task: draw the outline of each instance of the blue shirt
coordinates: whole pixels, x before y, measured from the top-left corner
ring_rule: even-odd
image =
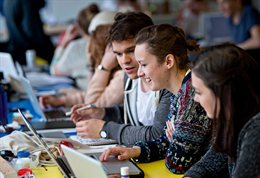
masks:
[[[250,6],[245,6],[243,9],[240,19],[240,20],[239,24],[234,24],[232,21],[232,17],[229,17],[229,22],[231,29],[233,42],[237,44],[245,41],[251,37],[250,32],[251,28],[256,25],[260,25],[260,15],[258,11]]]

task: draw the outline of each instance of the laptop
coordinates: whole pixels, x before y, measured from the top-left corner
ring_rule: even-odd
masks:
[[[103,168],[102,163],[94,159],[89,156],[83,154],[64,145],[61,145],[62,151],[63,151],[66,158],[74,173],[75,177],[80,178],[86,178],[86,173],[87,175],[87,177],[96,178],[107,178],[107,176]]]
[[[129,160],[124,160],[122,161],[117,159],[116,157],[112,156],[106,161],[105,162],[101,162],[100,163],[99,158],[102,153],[89,153],[85,154],[81,153],[78,151],[70,148],[64,145],[61,145],[62,150],[64,153],[65,157],[71,168],[77,178],[85,178],[87,173],[89,177],[94,178],[104,178],[108,176],[106,175],[120,175],[120,171],[121,167],[129,167],[129,171],[130,177],[143,178],[144,176],[144,172],[133,162]]]
[[[144,172],[133,162],[129,160],[119,161],[114,157],[110,157],[108,161],[100,163],[99,159],[100,153],[89,153],[83,154],[75,150],[69,148],[65,146],[61,145],[63,151],[66,157],[55,157],[49,149],[48,145],[46,143],[37,132],[19,108],[18,111],[29,130],[30,130],[44,148],[49,155],[53,160],[60,170],[62,174],[66,177],[71,176],[76,176],[77,178],[84,177],[88,176],[93,175],[92,178],[101,178],[106,177],[106,175],[116,174],[120,174],[120,168],[128,166],[131,177],[140,178],[144,178]],[[93,176],[98,175],[97,177]]]
[[[75,126],[74,124],[69,117],[65,116],[65,114],[66,110],[53,110],[45,112],[43,112],[41,108],[37,98],[35,94],[31,85],[30,84],[29,80],[22,76],[19,76],[18,79],[20,82],[25,93],[28,97],[30,101],[36,116],[41,119],[38,121],[33,122],[34,127],[39,130],[40,129],[46,129],[65,128],[74,128]]]
[[[47,144],[46,143],[36,131],[34,128],[25,116],[21,111],[19,108],[18,111],[22,118],[24,122],[28,128],[30,130],[37,140],[42,146],[45,150],[52,160],[57,166],[61,172],[64,177],[69,178],[74,175],[70,168],[66,166],[69,163],[65,163],[60,157],[56,157],[50,150]]]
[[[217,12],[212,12],[210,13],[204,13],[202,16],[202,29],[205,36],[204,43],[208,43],[206,45],[208,46],[215,45],[220,43],[227,42],[231,41],[231,32],[230,27],[229,27],[227,18],[221,13]]]
[[[9,82],[10,81],[9,76],[12,76],[17,78],[18,76],[18,74],[16,70],[15,65],[13,61],[12,56],[8,53],[6,53],[0,52],[0,71],[3,72],[4,76],[4,79]]]

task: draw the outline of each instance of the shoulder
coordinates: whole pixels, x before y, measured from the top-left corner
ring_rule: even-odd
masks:
[[[255,139],[259,138],[260,140],[260,112],[257,114],[248,121],[242,129],[240,133],[239,138],[245,140],[251,139]]]
[[[248,21],[246,22],[249,23],[260,24],[260,15],[258,11],[254,8],[250,6],[245,6],[244,9],[242,20],[244,21]]]

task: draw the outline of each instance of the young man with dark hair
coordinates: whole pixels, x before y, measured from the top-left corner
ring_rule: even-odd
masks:
[[[109,39],[118,62],[126,74],[125,83],[125,97],[124,106],[115,106],[111,108],[96,108],[96,107],[81,111],[77,110],[84,105],[77,105],[72,108],[72,113],[71,118],[76,124],[76,130],[79,136],[90,138],[108,138],[116,140],[121,144],[131,145],[138,141],[148,141],[159,137],[162,132],[168,117],[171,93],[165,90],[158,92],[151,91],[145,81],[137,77],[138,63],[135,59],[134,53],[135,47],[135,37],[141,29],[147,26],[153,25],[151,18],[145,14],[140,12],[129,12],[127,13],[118,13],[115,17],[115,21],[110,30]],[[110,72],[109,63],[107,60],[107,64],[98,69],[104,72]]]

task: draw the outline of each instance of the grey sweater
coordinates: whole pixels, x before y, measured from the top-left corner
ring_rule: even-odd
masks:
[[[219,153],[215,152],[212,148],[204,155],[202,159],[193,166],[186,172],[184,177],[199,178],[229,178],[227,177],[236,178],[260,178],[260,113],[259,113],[248,121],[240,132],[238,140],[237,153],[237,160],[231,164],[227,155],[223,153]]]
[[[109,139],[110,138],[118,141],[118,143],[128,145],[132,145],[136,143],[138,141],[149,141],[157,138],[162,134],[165,124],[168,119],[168,115],[170,107],[170,98],[172,95],[172,93],[166,90],[161,90],[160,92],[159,99],[159,103],[156,110],[154,118],[154,124],[151,126],[145,126],[141,123],[139,121],[138,125],[124,124],[124,109],[122,105],[120,106],[118,105],[110,108],[106,108],[106,114],[103,120],[107,121],[106,122],[103,128],[107,133]]]

